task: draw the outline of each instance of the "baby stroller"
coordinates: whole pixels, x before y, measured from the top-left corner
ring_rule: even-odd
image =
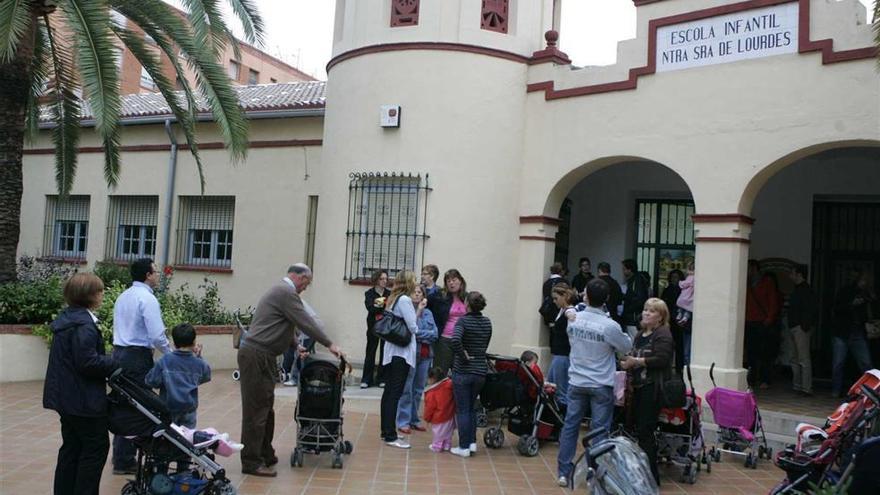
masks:
[[[693,485],[704,463],[707,473],[711,472],[711,458],[706,453],[700,418],[702,403],[702,399],[695,393],[689,364],[686,368],[690,389],[686,396],[686,405],[682,408],[672,409],[662,408],[658,420],[659,428],[656,434],[658,453],[658,458],[672,464],[682,467],[682,480]]]
[[[233,330],[233,349],[239,349],[241,345],[246,339],[250,321],[254,315],[251,313],[244,314],[236,312],[234,316],[236,326]],[[282,365],[282,356],[276,358],[278,373],[276,378],[276,382],[281,383],[285,382],[288,378],[287,374]],[[235,382],[240,380],[240,370],[235,368],[232,372],[232,378]],[[242,323],[247,320],[248,324]]]
[[[344,376],[346,368],[350,371],[350,366],[343,358],[338,365],[328,360],[310,357],[306,361],[299,375],[298,400],[295,411],[295,420],[297,424],[297,443],[290,457],[290,466],[302,468],[305,452],[317,454],[330,451],[333,453],[332,467],[341,469],[343,465],[342,455],[352,454],[353,447],[350,441],[344,440],[342,407],[345,384]]]
[[[717,387],[714,380],[713,372],[715,363],[710,366],[710,377],[714,388],[705,395],[713,414],[715,422],[718,426],[716,445],[711,448],[709,454],[715,462],[720,462],[722,452],[738,455],[745,456],[745,468],[757,469],[757,460],[761,458],[772,459],[772,450],[768,446],[760,412],[754,395],[750,390],[745,392]]]
[[[233,495],[237,493],[235,488],[226,477],[224,468],[215,462],[213,453],[219,444],[219,439],[197,447],[183,436],[170,421],[170,414],[159,396],[122,373],[120,368],[108,380],[112,392],[110,396],[110,429],[114,434],[134,437],[138,452],[136,478],[126,483],[121,491],[122,495],[162,495],[176,493],[185,493],[207,495]]]
[[[786,478],[770,493],[775,494],[792,493],[796,494],[809,492],[813,487],[842,486],[846,478],[853,476],[855,482],[867,485],[871,483],[870,475],[852,476],[861,473],[859,466],[871,459],[870,443],[864,440],[871,437],[880,408],[880,371],[872,370],[865,373],[862,377],[850,390],[846,400],[828,419],[824,428],[802,423],[797,426],[797,443],[789,446],[776,456],[775,464],[786,472]],[[876,473],[876,464],[868,471]]]
[[[539,441],[551,440],[556,441],[564,420],[553,394],[546,391],[542,382],[529,367],[518,358],[487,354],[487,359],[491,371],[481,392],[481,402],[488,409],[503,409],[497,426],[492,426],[485,431],[483,439],[486,446],[495,449],[502,447],[504,443],[503,421],[507,419],[509,432],[518,436],[517,450],[520,455],[531,457],[536,456],[539,450]]]
[[[636,442],[626,436],[612,437],[590,448],[588,443],[604,430],[597,429],[588,433],[583,442],[585,451],[575,463],[575,471],[570,487],[579,490],[586,484],[587,492],[594,495],[652,495],[660,493],[652,474],[647,456],[638,446]]]

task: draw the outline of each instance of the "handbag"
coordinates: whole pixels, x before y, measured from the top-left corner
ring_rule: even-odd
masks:
[[[865,327],[867,339],[880,339],[880,320],[875,320],[873,321],[869,321],[865,323]]]
[[[664,379],[660,384],[659,391],[659,397],[661,408],[681,408],[685,406],[686,402],[686,386],[682,378],[676,374],[672,374],[668,379]]]
[[[412,339],[412,334],[402,317],[393,314],[393,306],[391,310],[387,309],[383,310],[382,318],[377,321],[373,330],[376,336],[400,347],[405,347],[409,345]],[[395,307],[397,302],[395,300]]]

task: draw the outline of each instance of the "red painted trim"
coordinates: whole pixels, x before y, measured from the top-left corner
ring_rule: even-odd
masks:
[[[28,324],[2,324],[0,327],[0,334],[5,335],[32,335],[32,329],[34,325]]]
[[[696,214],[692,215],[692,221],[695,223],[733,223],[733,222],[749,224],[754,224],[755,220],[754,218],[744,215],[736,213],[732,213],[730,214]]]
[[[658,2],[663,0],[633,0],[634,5],[637,7],[648,4]]]
[[[461,52],[479,54],[526,64],[530,63],[530,58],[514,53],[480,46],[456,43],[436,42],[403,42],[368,46],[345,52],[331,59],[326,66],[327,72],[340,62],[365,55],[375,53],[417,50],[448,51]]]
[[[198,326],[194,326],[196,331],[197,335],[221,335],[232,334],[235,327],[232,325],[208,325]]]
[[[84,258],[69,258],[59,257],[45,256],[37,258],[39,262],[40,261],[69,264],[82,265],[86,265],[88,261]]]
[[[534,52],[528,63],[530,65],[535,65],[543,63],[551,62],[562,65],[566,65],[571,64],[571,61],[567,55],[563,52],[554,47],[548,47],[546,49]]]
[[[696,237],[694,242],[702,242],[725,243],[729,242],[736,243],[750,244],[750,239],[737,237]]]
[[[557,240],[553,237],[537,236],[519,236],[520,241],[521,240],[535,240],[547,242],[551,242],[555,243],[556,241]]]
[[[628,79],[620,81],[558,90],[554,90],[554,81],[546,81],[529,84],[526,92],[544,91],[546,101],[550,100],[615,91],[636,89],[639,76],[654,74],[656,70],[656,38],[657,28],[736,12],[799,1],[799,28],[798,53],[807,53],[815,51],[822,51],[822,65],[840,62],[872,58],[878,55],[878,47],[868,47],[837,52],[833,51],[833,40],[829,39],[810,41],[810,0],[750,0],[742,2],[720,6],[649,20],[647,65],[630,69]],[[660,0],[634,0],[636,6],[647,3],[652,3]]]
[[[232,268],[209,266],[185,265],[173,265],[174,271],[187,271],[198,272],[213,273],[230,274],[234,272]]]
[[[261,148],[322,146],[324,140],[320,139],[312,139],[304,140],[293,139],[289,140],[271,140],[253,141],[249,143],[249,147],[254,149]],[[170,144],[142,144],[140,145],[127,145],[119,147],[122,152],[161,152],[170,151]],[[55,148],[37,148],[23,150],[23,155],[50,155],[55,153]],[[222,142],[208,142],[198,144],[199,150],[210,150],[225,149],[226,145]],[[78,148],[78,153],[103,153],[105,148],[98,146],[82,147]]]
[[[519,224],[538,224],[557,225],[555,226],[561,225],[561,220],[557,218],[550,217],[544,216],[519,216]]]
[[[352,279],[348,280],[348,284],[354,286],[364,286],[368,287],[373,285],[370,279],[366,278],[360,278],[358,279]]]

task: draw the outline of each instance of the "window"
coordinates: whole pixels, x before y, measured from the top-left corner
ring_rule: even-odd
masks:
[[[669,272],[675,269],[685,272],[689,262],[693,261],[695,256],[693,220],[694,206],[693,201],[672,201],[638,200],[637,205],[637,239],[636,260],[640,271],[645,271],[650,275],[655,294],[661,294],[666,287]]]
[[[68,196],[66,200],[61,200],[56,196],[47,196],[47,202],[43,251],[46,256],[80,260],[85,260],[88,241],[89,196]]]
[[[158,209],[158,196],[110,196],[105,251],[106,259],[127,261],[145,257],[154,257],[156,253],[156,244]]]
[[[259,72],[252,69],[249,69],[248,74],[248,85],[254,85],[258,84],[259,74]]]
[[[306,231],[304,263],[313,267],[315,247],[316,228],[318,201],[319,196],[313,195],[309,196],[308,203],[306,223],[307,227]]]
[[[391,19],[390,26],[394,27],[413,26],[418,25],[419,0],[391,0]]]
[[[481,29],[503,33],[508,33],[509,9],[509,0],[482,0],[481,25]]]
[[[425,232],[427,194],[430,190],[426,174],[423,185],[421,176],[389,174],[351,174],[349,189],[349,209],[346,254],[346,269],[344,280],[367,280],[375,270],[384,269],[392,276],[404,269],[414,270],[419,266],[424,255],[424,242],[428,237]]]
[[[240,74],[240,70],[241,64],[236,61],[230,60],[228,68],[228,75],[232,81],[238,81]]]
[[[156,89],[155,83],[150,75],[146,69],[146,68],[142,67],[140,79],[140,86],[143,88],[152,90]]]
[[[234,197],[204,196],[180,197],[180,210],[177,253],[178,263],[191,266],[231,267],[233,241]]]

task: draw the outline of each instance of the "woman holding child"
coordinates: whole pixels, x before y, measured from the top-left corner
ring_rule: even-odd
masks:
[[[96,325],[97,319],[94,313],[101,305],[105,289],[100,278],[93,274],[80,272],[72,276],[64,286],[63,296],[68,306],[52,323],[53,338],[44,386],[43,407],[58,412],[60,416],[62,443],[58,453],[54,482],[54,494],[98,494],[101,476],[109,449],[108,418],[108,405],[106,397],[106,379],[118,366],[116,361],[105,354],[103,338]]]
[[[674,342],[669,327],[669,312],[665,302],[657,298],[650,298],[645,302],[641,320],[641,327],[635,338],[631,353],[620,362],[621,368],[628,371],[630,383],[633,389],[631,407],[634,424],[639,446],[646,452],[655,479],[659,485],[659,474],[657,466],[657,447],[654,433],[660,408],[659,389],[664,381],[670,376],[674,351]]]
[[[412,297],[416,289],[416,277],[414,272],[404,270],[399,272],[395,278],[393,288],[386,302],[386,307],[396,316],[402,319],[413,336],[407,346],[399,346],[387,341],[384,342],[384,353],[382,364],[385,368],[385,379],[386,383],[381,400],[381,435],[387,445],[399,448],[407,449],[411,446],[406,439],[398,437],[396,420],[399,402],[404,390],[411,369],[416,367],[416,354],[418,329],[416,311]]]

